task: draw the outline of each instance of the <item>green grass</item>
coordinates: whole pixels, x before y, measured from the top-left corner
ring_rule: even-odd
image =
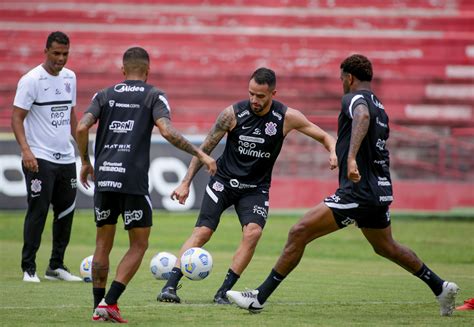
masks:
[[[153,279],[149,269],[149,263],[153,255],[161,250],[176,253],[193,228],[196,215],[195,211],[183,214],[156,212],[149,248],[141,267],[119,301],[123,316],[130,321],[130,325],[151,326],[394,326],[473,326],[474,312],[456,312],[452,318],[439,317],[437,304],[430,290],[420,281],[397,266],[375,255],[357,228],[350,227],[309,244],[301,262],[270,298],[263,313],[255,316],[235,307],[217,306],[212,303],[212,297],[222,282],[240,238],[240,225],[232,211],[223,216],[218,230],[206,247],[214,257],[214,269],[206,280],[197,282],[182,280],[183,287],[179,292],[183,304],[164,304],[156,301],[156,296],[164,283]],[[20,258],[22,243],[23,212],[2,212],[0,216],[0,248],[1,253],[0,280],[0,325],[8,326],[90,325],[92,299],[91,284],[42,281],[39,285],[21,282]],[[394,215],[392,221],[394,235],[397,240],[413,249],[441,277],[456,281],[462,290],[458,302],[474,296],[474,220],[408,219],[399,219]],[[297,216],[290,214],[273,214],[270,218],[253,260],[234,289],[255,288],[266,277],[281,251],[289,228],[297,220]],[[76,275],[81,260],[94,252],[95,228],[91,211],[81,211],[75,215],[72,238],[66,256],[66,263]],[[41,278],[46,267],[51,249],[51,217],[49,217],[43,236],[42,244],[37,257],[38,271]],[[111,283],[116,265],[128,246],[127,233],[119,228],[111,257]]]

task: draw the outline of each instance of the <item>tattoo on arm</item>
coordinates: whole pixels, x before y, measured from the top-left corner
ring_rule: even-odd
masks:
[[[355,158],[359,150],[361,144],[363,140],[367,133],[369,126],[370,122],[368,108],[363,105],[359,105],[354,109],[353,114],[352,128],[351,135],[350,144],[348,158]]]
[[[159,119],[161,127],[160,130],[165,138],[172,144],[176,147],[192,155],[196,155],[197,153],[194,146],[187,140],[172,126],[171,121],[167,118],[161,118]]]
[[[235,123],[235,116],[232,107],[229,107],[222,111],[219,115],[214,125],[201,146],[202,151],[206,153],[206,154],[210,154],[220,141],[227,132],[231,130]],[[188,170],[183,180],[190,182],[202,166],[202,162],[197,159],[198,158],[193,158],[188,168]]]

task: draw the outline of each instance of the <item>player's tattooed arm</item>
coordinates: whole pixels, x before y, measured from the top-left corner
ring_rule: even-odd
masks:
[[[349,149],[347,161],[347,170],[348,178],[352,181],[356,183],[360,181],[361,177],[359,173],[357,164],[356,160],[356,156],[360,148],[360,146],[367,133],[369,127],[370,121],[370,117],[368,109],[365,105],[360,104],[355,107],[353,111],[353,116],[351,136]]]
[[[216,164],[214,159],[200,149],[191,144],[184,136],[172,126],[171,121],[167,117],[163,117],[156,120],[155,123],[159,129],[162,136],[169,142],[176,147],[194,156],[193,160],[194,159],[198,160],[202,164],[206,165],[208,172],[212,175],[214,175],[216,171]]]
[[[156,124],[159,129],[162,136],[169,142],[176,147],[192,155],[197,155],[196,147],[191,144],[187,139],[182,136],[180,132],[176,130],[169,119],[169,118],[164,117],[157,119]]]
[[[216,120],[216,121],[200,147],[206,154],[210,154],[218,144],[227,132],[233,129],[236,124],[236,120],[234,112],[232,106],[229,106],[220,113]],[[197,160],[193,159],[188,168],[187,173],[182,181],[188,185],[189,185],[194,177],[201,167],[202,163]]]

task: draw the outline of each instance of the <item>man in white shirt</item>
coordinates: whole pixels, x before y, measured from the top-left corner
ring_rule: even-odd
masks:
[[[82,281],[79,277],[72,275],[64,264],[64,254],[70,239],[71,229],[74,214],[77,182],[74,149],[70,136],[75,137],[77,121],[74,109],[76,102],[76,77],[74,72],[64,67],[69,56],[69,37],[65,34],[58,31],[48,35],[45,51],[45,61],[25,74],[19,81],[13,105],[11,126],[21,150],[23,170],[26,182],[28,207],[25,218],[24,229],[24,241],[21,265],[23,272],[23,282],[40,282],[36,270],[36,254],[39,248],[50,204],[53,205],[54,218],[53,223],[53,242],[51,255],[45,278],[51,280]]]

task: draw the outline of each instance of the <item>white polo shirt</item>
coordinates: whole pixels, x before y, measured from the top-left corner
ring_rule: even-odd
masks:
[[[75,162],[74,148],[71,139],[71,128],[70,126],[71,110],[76,104],[76,77],[74,72],[64,67],[57,76],[51,75],[40,65],[27,72],[19,81],[14,101],[14,106],[30,111],[24,121],[25,132],[27,141],[35,157],[56,163],[66,164]]]

